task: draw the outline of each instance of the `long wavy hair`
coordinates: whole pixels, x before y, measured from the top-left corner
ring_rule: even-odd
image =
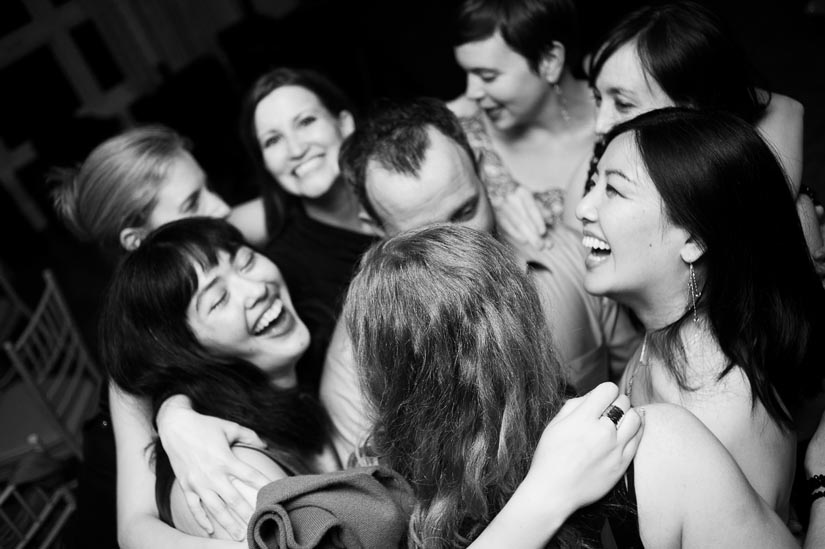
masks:
[[[397,236],[373,247],[364,257],[360,269],[351,285],[344,313],[365,393],[374,413],[376,427],[371,439],[379,458],[403,475],[412,484],[418,499],[410,524],[410,546],[423,548],[466,547],[502,508],[526,474],[542,431],[562,404],[565,383],[535,287],[504,246],[485,233],[454,225],[437,225]],[[563,540],[572,535],[569,528],[559,536]]]
[[[187,309],[198,288],[197,264],[204,270],[217,265],[220,251],[233,255],[240,247],[246,245],[240,233],[225,221],[208,218],[190,218],[166,224],[152,233],[137,250],[123,258],[107,291],[99,326],[102,358],[112,381],[125,392],[148,399],[152,403],[153,417],[162,402],[171,395],[182,394],[190,398],[194,409],[201,413],[226,419],[249,427],[276,447],[292,454],[297,470],[311,470],[312,455],[321,451],[327,439],[327,418],[320,405],[296,389],[280,389],[273,386],[263,371],[244,360],[218,357],[203,347],[190,328],[187,318]]]
[[[646,169],[662,199],[664,211],[669,222],[684,229],[705,249],[701,258],[694,264],[701,292],[696,308],[707,316],[713,335],[729,361],[717,377],[721,379],[738,366],[748,378],[754,404],[759,400],[776,422],[790,430],[793,426],[793,413],[800,403],[800,397],[820,390],[825,350],[825,294],[812,263],[784,172],[772,151],[752,125],[729,113],[670,108],[649,112],[615,127],[606,137],[606,143],[625,133],[632,134]],[[687,389],[684,354],[679,334],[681,326],[693,317],[689,308],[679,320],[659,331],[653,339],[682,388]]]
[[[285,192],[281,186],[266,170],[260,145],[258,141],[255,126],[255,112],[259,103],[277,89],[286,86],[295,86],[304,88],[314,94],[325,109],[335,116],[339,116],[343,111],[347,111],[357,119],[356,106],[343,90],[322,74],[312,69],[283,67],[277,67],[263,74],[254,82],[244,98],[240,118],[240,132],[242,140],[255,165],[263,184],[262,192],[271,196],[273,200],[264,200],[267,227],[270,237],[277,236],[283,227],[284,221],[291,208],[296,206],[298,199]]]

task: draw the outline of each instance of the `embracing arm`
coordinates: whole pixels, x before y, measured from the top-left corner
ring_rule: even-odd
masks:
[[[628,410],[629,402],[626,396],[617,397],[618,389],[614,383],[603,383],[581,398],[572,399],[566,403],[544,431],[537,447],[529,472],[509,501],[482,533],[469,547],[473,549],[496,548],[510,546],[524,548],[543,548],[571,514],[579,508],[594,502],[607,493],[621,478],[635,454],[642,437],[642,420],[635,410]],[[617,429],[611,421],[601,415],[613,403],[626,411]]]
[[[798,195],[802,179],[803,157],[803,123],[804,109],[801,103],[789,97],[780,94],[772,93],[770,102],[764,114],[757,124],[757,128],[764,138],[772,147],[786,172],[794,197]]]
[[[823,244],[812,199],[799,192],[802,180],[803,164],[803,123],[804,109],[801,103],[784,95],[773,93],[765,113],[757,126],[764,139],[771,145],[786,172],[796,204],[797,210],[811,254],[820,249]]]
[[[123,392],[110,384],[109,392],[112,421],[115,437],[117,457],[117,517],[119,545],[124,549],[143,548],[168,548],[181,549],[204,547],[237,547],[236,543],[188,536],[160,521],[155,501],[155,475],[149,459],[149,446],[152,441],[153,431],[149,419],[150,413],[147,403]]]

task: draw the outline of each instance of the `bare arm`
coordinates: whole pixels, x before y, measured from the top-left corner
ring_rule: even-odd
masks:
[[[332,423],[332,442],[341,463],[346,467],[352,454],[365,440],[371,429],[372,425],[364,395],[363,395],[350,339],[343,322],[339,320],[333,333],[327,352],[320,383],[319,394],[321,402],[327,411]]]
[[[228,221],[241,231],[246,241],[254,246],[261,246],[267,243],[268,239],[263,199],[259,197],[234,207],[230,213]]]
[[[110,405],[117,452],[117,516],[119,545],[124,549],[157,548],[183,549],[205,547],[238,547],[237,543],[193,537],[184,534],[160,521],[155,502],[155,475],[149,460],[148,447],[152,440],[153,432],[149,419],[149,409],[146,403],[110,386]]]
[[[816,431],[808,446],[805,458],[805,473],[807,478],[816,475],[825,475],[825,415],[823,415]],[[825,498],[820,497],[811,503],[811,511],[808,529],[804,545],[804,549],[811,549],[825,547]],[[825,491],[825,488],[819,489]]]
[[[527,476],[505,506],[469,548],[475,549],[496,548],[500,547],[543,548],[570,515],[579,508],[595,501],[607,493],[623,475],[634,455],[642,436],[641,417],[633,410],[627,411],[617,427],[601,414],[613,402],[625,411],[630,406],[626,396],[618,397],[618,388],[613,383],[602,383],[584,397],[569,400],[545,430],[539,443]]]
[[[802,177],[803,149],[803,123],[804,109],[801,103],[789,97],[780,94],[772,93],[770,102],[762,119],[758,122],[757,127],[763,137],[773,148],[788,177],[794,196],[798,195]]]

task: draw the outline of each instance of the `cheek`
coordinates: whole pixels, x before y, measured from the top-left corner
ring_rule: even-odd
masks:
[[[264,163],[267,169],[274,177],[279,178],[284,174],[286,167],[285,156],[280,147],[269,147],[262,150],[262,155]]]

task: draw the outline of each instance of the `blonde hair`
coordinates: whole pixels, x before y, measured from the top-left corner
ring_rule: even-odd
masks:
[[[55,210],[70,230],[81,240],[97,242],[105,247],[120,247],[120,232],[126,227],[143,227],[156,204],[159,185],[165,177],[172,162],[188,150],[188,143],[173,130],[162,126],[146,126],[128,130],[103,142],[93,150],[79,168],[55,170],[51,178],[55,184],[52,195]]]

